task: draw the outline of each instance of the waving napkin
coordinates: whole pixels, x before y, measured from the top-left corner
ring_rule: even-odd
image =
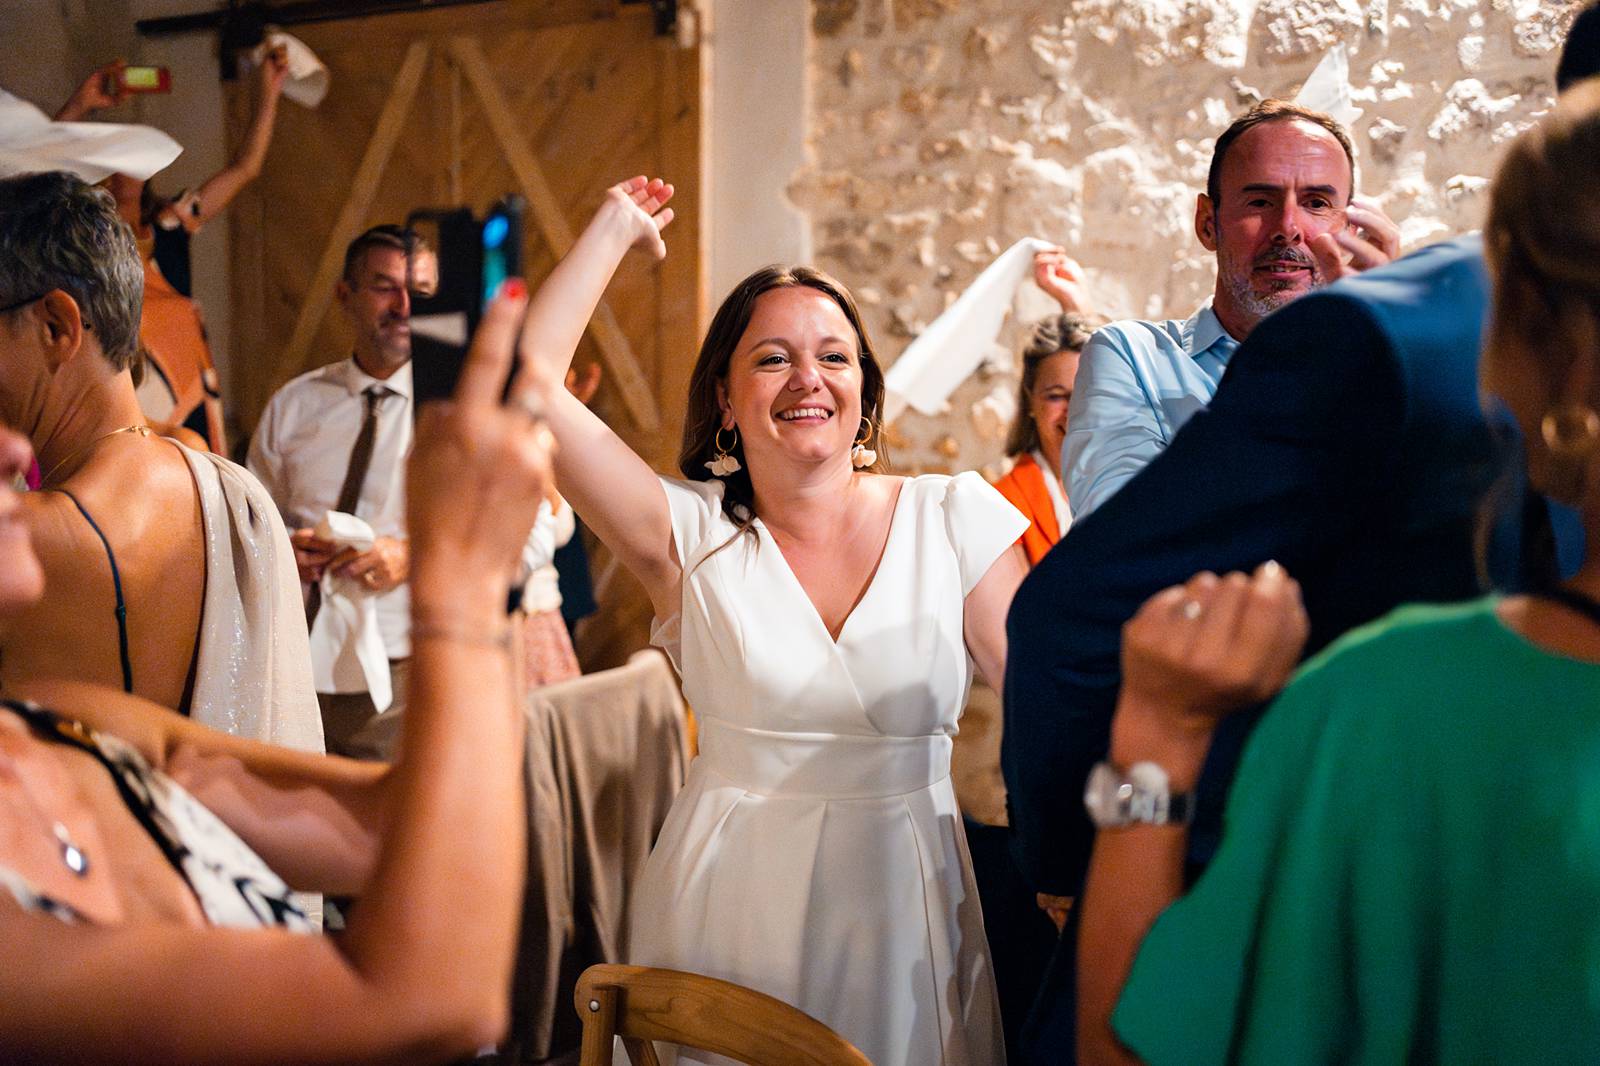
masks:
[[[182,152],[182,146],[168,135],[149,126],[96,122],[54,122],[34,105],[0,89],[0,177],[39,171],[66,170],[93,184],[115,173],[122,173],[144,181],[170,164]]]
[[[310,643],[313,675],[316,691],[330,693],[368,692],[376,711],[381,714],[392,703],[392,685],[388,658],[378,625],[375,595],[358,580],[340,576],[326,568],[320,580],[321,604],[311,628]],[[377,536],[368,522],[344,512],[328,511],[315,530],[316,537],[335,546],[337,552],[348,548],[363,552],[371,549]]]
[[[1327,52],[1303,85],[1293,102],[1308,108],[1324,112],[1346,127],[1351,127],[1364,112],[1352,104],[1348,58],[1345,44],[1339,43]]]
[[[276,29],[269,29],[253,57],[256,63],[260,63],[269,49],[284,47],[288,66],[287,76],[282,95],[294,102],[311,109],[318,107],[328,91],[330,76],[326,67],[309,47],[297,38]]]
[[[893,422],[908,405],[925,414],[936,415],[948,410],[948,398],[958,385],[982,363],[994,343],[1019,285],[1031,275],[1035,253],[1053,248],[1055,244],[1036,238],[1023,238],[1012,245],[987,267],[953,304],[921,333],[906,349],[886,374],[886,421]]]

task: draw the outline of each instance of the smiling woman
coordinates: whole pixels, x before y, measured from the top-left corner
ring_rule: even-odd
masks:
[[[1014,542],[1027,522],[978,476],[887,477],[874,444],[884,381],[852,298],[840,283],[810,268],[765,268],[738,285],[716,314],[693,373],[679,479],[660,478],[560,386],[566,365],[593,308],[627,248],[638,244],[662,256],[672,186],[640,177],[618,186],[534,300],[522,342],[560,444],[557,477],[576,510],[645,585],[655,608],[654,641],[673,657],[700,724],[701,751],[665,825],[633,905],[629,961],[708,974],[754,988],[800,1007],[837,1030],[880,1065],[1003,1061],[992,976],[949,770],[951,739],[975,666],[996,684],[1005,670],[1004,612],[1027,564]]]
[[[884,375],[872,350],[853,297],[837,280],[812,268],[768,266],[746,277],[724,300],[712,322],[691,375],[680,470],[690,480],[705,480],[708,464],[721,456],[732,456],[741,466],[720,477],[724,483],[723,510],[745,529],[754,516],[756,503],[748,469],[743,469],[746,441],[737,431],[753,432],[759,418],[735,419],[730,406],[734,393],[746,399],[764,387],[782,393],[785,375],[796,361],[809,362],[814,381],[828,381],[828,399],[820,403],[808,392],[798,393],[777,418],[801,427],[827,426],[833,433],[851,429],[850,448],[859,440],[864,448],[875,442],[884,393]],[[863,468],[878,473],[888,469],[888,460],[880,445]],[[812,336],[790,338],[785,335],[791,320],[808,328]],[[738,372],[730,382],[736,355],[740,357]],[[752,441],[758,451],[771,441]]]

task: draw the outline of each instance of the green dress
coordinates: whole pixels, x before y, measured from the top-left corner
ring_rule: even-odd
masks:
[[[1448,607],[1409,607],[1343,639],[1307,665],[1265,716],[1248,745],[1230,796],[1222,848],[1194,889],[1161,916],[1141,948],[1113,1021],[1119,1036],[1148,1063],[1515,1063],[1600,1062],[1600,667],[1543,652],[1502,626],[1490,599]]]

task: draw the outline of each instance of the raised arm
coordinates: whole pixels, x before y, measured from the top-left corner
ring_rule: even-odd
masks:
[[[0,968],[0,1047],[17,1060],[140,1063],[448,1062],[497,1042],[504,1028],[525,861],[526,818],[521,783],[523,717],[515,703],[504,606],[510,575],[548,481],[549,433],[526,413],[532,399],[518,394],[509,408],[498,406],[522,301],[502,298],[493,304],[464,371],[455,403],[423,411],[408,480],[408,520],[415,556],[412,587],[413,685],[400,761],[388,772],[386,820],[369,884],[342,940],[270,932],[191,928],[158,922],[90,929],[22,911],[0,893],[0,941],[6,944],[6,965]],[[209,748],[250,758],[248,749]]]
[[[590,223],[541,287],[530,306],[520,348],[525,373],[535,381],[546,406],[548,421],[561,447],[556,460],[557,483],[577,513],[644,586],[659,617],[677,611],[681,574],[674,549],[667,501],[655,473],[611,429],[565,388],[564,379],[578,342],[617,266],[630,247],[640,247],[660,258],[666,254],[660,231],[672,220],[672,185],[640,176],[612,187]]]
[[[287,52],[281,47],[267,52],[258,69],[256,110],[239,152],[229,164],[202,184],[189,206],[190,217],[182,220],[190,230],[196,229],[223,211],[244,187],[260,175],[273,134],[277,109],[288,70]],[[182,211],[181,204],[168,209]]]
[[[93,72],[82,82],[54,116],[54,120],[60,122],[80,121],[95,112],[122,104],[129,94],[121,82],[121,71],[128,64],[120,59]]]

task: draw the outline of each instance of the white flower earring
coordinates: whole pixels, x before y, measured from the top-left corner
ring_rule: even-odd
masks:
[[[729,450],[738,446],[738,436],[737,427],[733,427],[733,441],[725,446],[720,439],[725,427],[719,427],[714,436],[715,455],[712,459],[704,464],[713,477],[722,478],[730,475],[742,469],[742,465],[738,459]]]
[[[862,436],[854,442],[850,454],[853,467],[858,469],[872,466],[877,460],[877,452],[868,446],[873,437],[874,429],[872,421],[867,418],[863,418]]]

